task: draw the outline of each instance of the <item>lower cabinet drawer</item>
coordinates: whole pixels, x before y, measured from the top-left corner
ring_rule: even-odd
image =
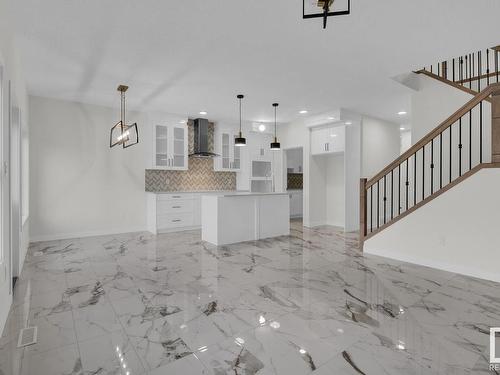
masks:
[[[194,226],[194,217],[193,213],[180,213],[178,214],[166,214],[162,215],[158,214],[157,219],[157,225],[158,229],[180,228]]]
[[[172,214],[183,213],[192,213],[194,210],[194,200],[190,199],[178,199],[180,200],[175,200],[157,201],[157,211],[158,215]]]

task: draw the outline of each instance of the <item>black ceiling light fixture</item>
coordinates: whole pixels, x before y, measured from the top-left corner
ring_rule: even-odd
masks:
[[[327,25],[327,18],[333,16],[350,15],[350,0],[303,0],[303,19],[316,18],[323,18],[323,29],[325,29]],[[333,10],[333,6],[334,2],[336,10]]]
[[[274,137],[274,142],[271,142],[270,147],[271,150],[276,151],[277,151],[281,149],[280,144],[277,139],[277,107],[280,105],[277,103],[273,103],[272,105],[274,108],[274,128],[275,132]]]
[[[127,148],[134,145],[139,143],[139,138],[138,133],[137,122],[127,126],[125,119],[126,110],[125,99],[125,93],[128,89],[128,86],[124,85],[120,85],[117,89],[120,93],[121,100],[121,104],[120,121],[111,128],[110,135],[110,148],[111,148],[117,145],[122,145],[123,148]]]
[[[241,147],[246,146],[246,140],[242,135],[242,100],[244,97],[244,95],[240,94],[236,96],[239,101],[239,136],[235,138],[235,146]]]

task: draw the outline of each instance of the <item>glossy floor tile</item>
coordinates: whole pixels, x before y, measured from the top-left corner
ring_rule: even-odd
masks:
[[[494,283],[378,257],[365,257],[358,249],[356,234],[345,234],[333,227],[303,228],[300,221],[293,221],[290,236],[218,247],[202,242],[199,231],[157,235],[138,233],[57,241],[32,244],[21,276],[16,286],[14,301],[5,330],[0,340],[0,375],[159,374],[253,375],[398,374],[489,374],[489,327],[500,326],[500,285]],[[19,329],[31,325],[38,325],[38,344],[21,349],[16,348]]]

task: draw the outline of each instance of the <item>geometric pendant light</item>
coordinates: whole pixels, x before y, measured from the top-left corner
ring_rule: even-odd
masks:
[[[280,104],[276,103],[273,103],[272,105],[274,108],[275,126],[274,143],[273,141],[270,145],[270,149],[274,151],[276,151],[280,150],[280,144],[277,139],[277,113],[276,115],[278,105]]]
[[[124,85],[120,85],[117,89],[120,93],[121,97],[121,104],[120,121],[111,128],[110,135],[110,148],[121,144],[123,148],[127,148],[138,143],[139,143],[139,139],[138,132],[137,123],[127,125],[125,119],[126,112],[125,93],[129,87]]]
[[[238,137],[235,138],[235,144],[233,145],[240,147],[246,146],[246,140],[242,135],[242,130],[241,132],[242,124],[241,106],[241,102],[244,97],[244,95],[240,94],[236,96],[239,101],[239,133]]]

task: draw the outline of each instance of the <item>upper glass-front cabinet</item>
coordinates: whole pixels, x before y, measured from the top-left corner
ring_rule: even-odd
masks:
[[[241,167],[241,147],[235,146],[235,140],[236,136],[234,131],[223,129],[216,129],[215,140],[215,152],[220,155],[214,159],[214,169],[217,171],[239,171]]]
[[[186,125],[155,125],[154,130],[154,151],[153,166],[155,169],[178,170],[188,170],[188,144],[187,133],[188,133]]]

